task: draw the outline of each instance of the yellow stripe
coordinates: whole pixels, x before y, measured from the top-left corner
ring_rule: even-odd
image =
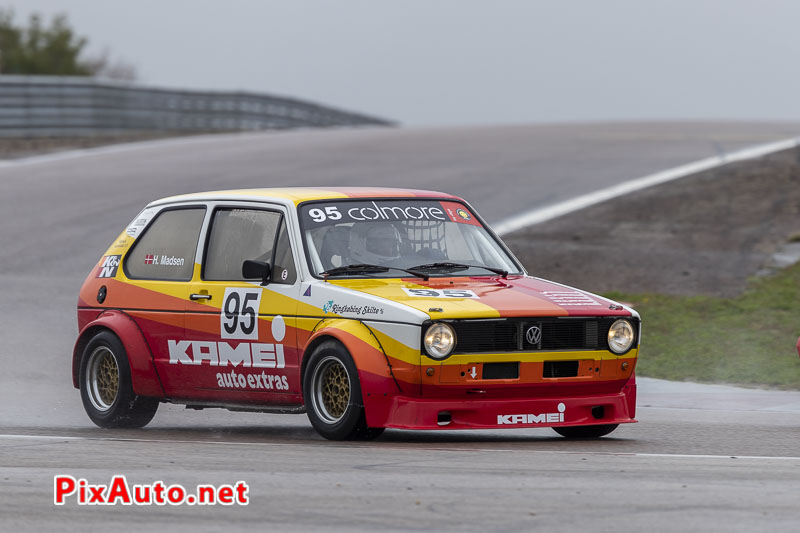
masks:
[[[197,193],[168,197],[161,200],[164,201],[172,202],[190,199],[200,201],[209,201],[218,200],[225,196],[232,196],[245,199],[249,198],[258,199],[264,199],[277,198],[291,201],[296,205],[302,202],[310,200],[319,200],[349,198],[346,194],[334,191],[323,189],[305,189],[278,188],[274,189],[247,189],[212,191],[204,193]]]
[[[131,236],[128,235],[126,231],[123,231],[117,238],[112,245],[108,248],[104,254],[104,256],[115,255],[124,255],[130,247],[134,240]],[[102,258],[99,260],[102,261]]]
[[[412,349],[387,334],[382,332],[376,328],[369,327],[378,339],[386,354],[391,357],[413,365],[420,365],[420,354],[419,350]]]

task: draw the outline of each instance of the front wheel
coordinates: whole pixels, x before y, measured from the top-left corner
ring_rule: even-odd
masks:
[[[604,425],[575,426],[567,427],[553,427],[552,429],[564,437],[572,439],[595,439],[606,435],[615,430],[618,426],[618,424],[608,424]]]
[[[79,377],[80,392],[84,407],[89,417],[97,426],[105,428],[136,428],[145,426],[154,417],[159,403],[157,399],[136,395],[132,388],[129,364],[125,350],[119,339],[112,332],[104,331],[96,335],[88,342],[82,356]]]
[[[330,440],[367,440],[376,438],[383,432],[383,428],[371,428],[367,427],[357,369],[349,353],[337,341],[326,341],[319,345],[311,355],[303,379],[303,393],[308,417],[312,425],[319,434]]]

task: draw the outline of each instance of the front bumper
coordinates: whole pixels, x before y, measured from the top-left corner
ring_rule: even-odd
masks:
[[[545,397],[525,398],[510,398],[455,400],[451,399],[412,397],[402,395],[365,399],[367,422],[370,427],[383,427],[403,429],[488,429],[544,427],[631,423],[635,422],[636,387],[635,378],[631,377],[617,392],[601,394],[560,396],[552,394]]]

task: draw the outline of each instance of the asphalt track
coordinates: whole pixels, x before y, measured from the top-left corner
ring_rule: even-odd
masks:
[[[388,431],[374,443],[345,444],[322,441],[303,416],[242,414],[223,411],[190,411],[164,405],[150,427],[139,431],[101,431],[90,424],[69,379],[70,351],[76,332],[74,307],[80,282],[105,248],[147,201],[169,194],[223,188],[299,185],[376,185],[432,188],[464,195],[491,222],[695,160],[800,134],[800,124],[673,123],[526,126],[463,129],[314,131],[220,136],[127,146],[0,165],[0,310],[3,320],[0,384],[0,531],[100,529],[168,527],[177,531],[225,529],[322,530],[572,530],[743,531],[800,528],[796,501],[800,480],[800,393],[749,390],[641,380],[638,424],[623,426],[609,438],[594,442],[567,442],[548,430],[431,433]],[[117,472],[136,483],[249,483],[251,503],[248,507],[53,507],[53,474],[68,474],[102,484]]]

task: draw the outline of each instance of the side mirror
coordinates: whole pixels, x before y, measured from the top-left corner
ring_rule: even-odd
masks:
[[[252,260],[244,260],[242,267],[242,275],[244,279],[259,279],[262,281],[262,285],[267,285],[270,280],[271,270],[270,263]]]

